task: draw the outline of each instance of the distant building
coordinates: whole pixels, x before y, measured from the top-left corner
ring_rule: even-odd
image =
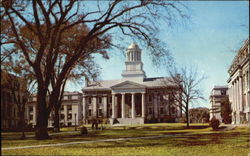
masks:
[[[242,47],[238,50],[238,52],[233,61],[233,62],[228,71],[229,75],[228,83],[229,85],[229,99],[232,104],[232,123],[234,124],[238,124],[246,122],[250,123],[250,68],[249,64],[250,60],[249,45],[249,37],[244,43]]]
[[[14,103],[14,99],[13,94],[12,94],[10,89],[7,84],[3,84],[5,85],[1,85],[1,129],[4,130],[14,130],[18,128],[18,121],[19,117],[18,116],[18,112],[16,104]]]
[[[169,82],[169,78],[160,77],[154,78],[147,78],[145,73],[143,69],[143,64],[141,60],[141,50],[135,42],[128,47],[126,52],[127,60],[125,61],[126,69],[122,73],[122,79],[116,80],[107,80],[95,82],[90,82],[86,83],[86,86],[82,89],[83,93],[83,116],[84,120],[91,120],[91,118],[110,118],[111,124],[115,123],[126,124],[142,124],[146,122],[177,122],[179,117],[181,117],[181,109],[173,104],[177,104],[172,95],[174,89],[178,95],[178,88],[174,85]],[[168,83],[166,87],[166,82]]]
[[[60,121],[60,125],[63,126],[67,126],[80,125],[80,123],[82,120],[82,94],[79,92],[64,92],[62,103],[59,113]],[[34,126],[36,125],[36,119],[37,113],[36,106],[37,98],[35,94],[34,96],[32,96],[30,100],[26,107],[26,117],[28,121],[28,124],[30,124]],[[54,126],[54,122],[53,119],[54,115],[53,110],[50,114],[48,122],[48,127],[52,127]]]
[[[13,75],[6,75],[6,72],[5,72],[1,70],[1,129],[4,130],[17,130],[18,128],[19,121],[18,110],[17,106],[14,102],[14,94],[13,96],[11,85],[12,85],[17,82],[16,81],[17,77],[16,77]],[[9,80],[7,80],[9,76],[13,78],[11,82],[13,83],[11,84],[9,84]]]
[[[214,117],[222,122],[223,121],[222,116],[222,111],[221,111],[223,107],[223,103],[226,99],[227,97],[228,99],[228,86],[215,86],[212,90],[210,96],[210,102],[211,106],[210,115],[210,120]]]

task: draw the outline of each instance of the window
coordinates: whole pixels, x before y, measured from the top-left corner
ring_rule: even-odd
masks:
[[[170,96],[169,97],[169,102],[170,104],[174,104],[174,96],[172,95]]]
[[[68,114],[67,118],[68,116],[68,119],[72,119],[72,114]]]
[[[152,114],[152,108],[149,108],[148,111],[149,114]]]
[[[88,97],[88,102],[90,105],[92,101],[91,97]]]
[[[98,101],[100,105],[102,102],[102,97],[98,97]]]
[[[72,106],[70,105],[68,105],[67,108],[67,110],[70,110],[68,111],[72,110]]]
[[[33,101],[33,97],[29,97],[29,101]],[[2,95],[2,97],[3,97],[3,96]]]
[[[70,94],[68,97],[68,100],[71,100],[72,98],[72,96]]]
[[[164,114],[164,110],[162,106],[160,109],[160,114]]]
[[[112,103],[112,96],[110,96],[109,99],[109,103]]]
[[[221,95],[226,95],[226,90],[221,90]]]
[[[72,123],[70,122],[68,122],[68,126],[72,126]]]
[[[92,113],[90,108],[88,111],[88,115],[91,116],[91,112]]]
[[[175,114],[176,113],[176,109],[173,107],[171,108],[172,114]]]
[[[16,114],[15,116],[16,113],[16,109],[14,108],[13,108],[13,115],[15,118]]]
[[[169,100],[169,95],[168,94],[163,97],[167,100]]]
[[[29,106],[29,112],[33,112],[33,106]]]
[[[33,120],[33,115],[31,113],[29,116],[29,120]]]
[[[64,114],[60,114],[60,119],[64,119],[65,115],[64,117]]]
[[[62,111],[64,111],[64,106],[63,106],[59,109]]]
[[[152,95],[149,95],[149,102],[152,102]]]
[[[160,95],[160,101],[162,102],[164,100],[163,95]]]
[[[110,109],[109,111],[110,117],[112,114],[112,109]]]
[[[102,116],[103,114],[102,113],[102,109],[98,109],[98,116]]]

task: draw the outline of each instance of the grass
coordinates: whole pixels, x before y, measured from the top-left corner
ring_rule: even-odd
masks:
[[[82,144],[71,145],[55,147],[25,149],[13,150],[6,150],[2,151],[3,155],[57,155],[165,155],[186,155],[184,156],[193,155],[223,155],[227,156],[234,155],[245,155],[250,154],[249,133],[249,127],[239,127],[234,130],[228,131],[220,131],[210,134],[198,134],[201,132],[208,132],[212,130],[207,125],[193,124],[191,129],[186,129],[184,124],[145,124],[145,125],[121,127],[108,128],[102,131],[92,131],[88,136],[81,136],[78,134],[72,134],[56,135],[50,140],[46,140],[38,141],[32,138],[24,140],[2,139],[2,147],[8,147],[23,146],[39,144],[46,144],[67,142],[89,140],[94,140],[112,138],[134,137],[179,133],[191,133],[191,135],[183,135],[152,139],[139,139],[123,141],[105,142]],[[1,136],[5,137],[6,133]]]

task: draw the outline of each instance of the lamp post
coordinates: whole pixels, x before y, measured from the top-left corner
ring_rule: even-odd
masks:
[[[74,114],[75,116],[75,131],[77,131],[76,124],[76,113]]]

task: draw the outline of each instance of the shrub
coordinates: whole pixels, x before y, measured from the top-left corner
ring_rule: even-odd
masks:
[[[85,126],[81,126],[80,129],[81,135],[87,135],[88,133],[88,131],[86,127]]]
[[[186,123],[186,117],[180,117],[179,119],[179,123]]]
[[[212,130],[217,130],[219,128],[220,122],[219,120],[214,117],[213,117],[210,122],[210,126],[214,129]]]

